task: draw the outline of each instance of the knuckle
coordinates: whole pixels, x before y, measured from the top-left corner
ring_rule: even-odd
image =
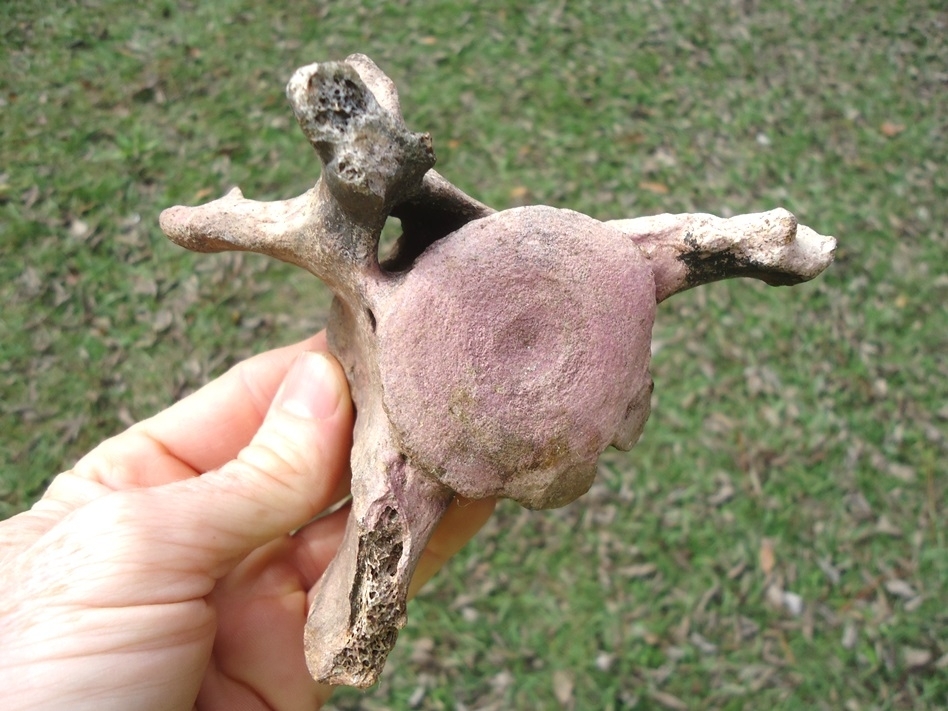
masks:
[[[245,474],[267,480],[276,480],[291,487],[294,478],[307,475],[313,468],[312,462],[315,452],[315,447],[306,445],[303,439],[290,429],[269,428],[266,432],[262,432],[246,447],[239,453],[236,461],[248,469]]]

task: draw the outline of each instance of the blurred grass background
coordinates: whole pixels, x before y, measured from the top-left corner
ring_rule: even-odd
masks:
[[[381,683],[367,693],[339,692],[335,709],[935,709],[948,707],[948,551],[945,540],[948,397],[948,169],[948,12],[943,1],[737,0],[598,2],[283,2],[267,8],[249,0],[131,3],[115,0],[5,1],[0,11],[0,516],[27,508],[52,476],[105,437],[166,406],[245,356],[321,329],[329,297],[306,273],[253,255],[190,255],[163,239],[156,216],[167,205],[208,201],[236,184],[256,200],[292,197],[313,184],[319,165],[294,123],[282,89],[295,67],[360,51],[370,55],[399,85],[407,125],[433,133],[441,173],[472,195],[498,208],[535,203],[569,207],[605,220],[661,212],[700,211],[728,215],[785,206],[816,230],[839,238],[838,262],[813,284],[781,290],[746,281],[714,284],[664,303],[655,330],[656,401],[643,440],[631,454],[607,453],[592,492],[563,510],[529,513],[505,503],[485,530],[418,599]]]

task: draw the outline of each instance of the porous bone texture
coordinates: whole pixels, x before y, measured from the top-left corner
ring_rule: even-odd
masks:
[[[501,495],[533,509],[563,506],[586,491],[594,479],[597,457],[610,443],[628,449],[639,436],[649,413],[651,378],[648,372],[651,330],[655,309],[655,287],[649,262],[632,241],[600,222],[574,211],[537,206],[506,211],[472,222],[433,245],[420,257],[376,315],[379,363],[384,404],[404,451],[420,466],[455,491],[473,499]]]

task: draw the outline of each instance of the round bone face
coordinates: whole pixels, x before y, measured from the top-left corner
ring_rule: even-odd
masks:
[[[654,281],[649,262],[629,238],[597,221],[576,212],[545,207],[531,207],[505,211],[467,224],[426,250],[376,313],[379,362],[385,406],[406,455],[449,487],[468,498],[509,497],[532,509],[562,506],[584,493],[593,481],[597,457],[610,443],[628,449],[640,435],[649,411],[651,380],[648,372],[651,331],[656,306]]]

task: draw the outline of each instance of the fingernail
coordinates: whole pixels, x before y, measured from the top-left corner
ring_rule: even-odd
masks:
[[[335,371],[334,367],[324,355],[314,352],[303,352],[296,360],[286,377],[275,400],[283,410],[296,416],[311,419],[325,419],[334,414],[338,408],[342,395],[343,384]]]

